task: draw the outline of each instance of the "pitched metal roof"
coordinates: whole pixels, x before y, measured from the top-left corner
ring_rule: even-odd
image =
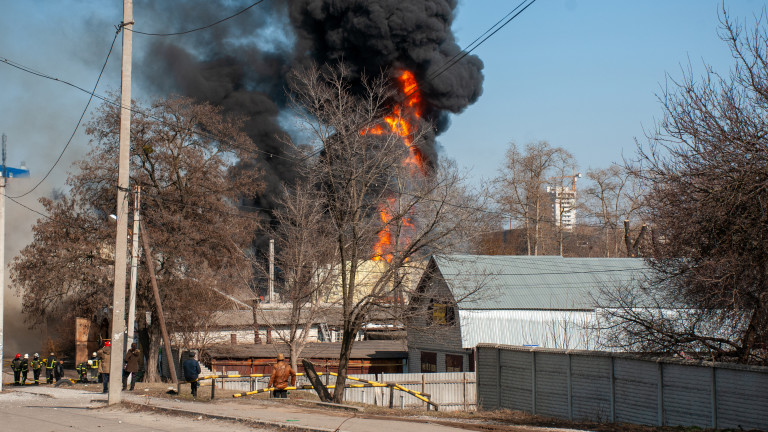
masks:
[[[479,255],[443,255],[433,257],[434,262],[459,305],[459,309],[468,310],[529,309],[558,310],[585,310],[594,309],[595,299],[599,297],[601,288],[608,288],[623,284],[636,283],[650,274],[650,269],[642,258],[564,258],[560,256],[501,256]]]
[[[220,344],[210,346],[207,351],[212,359],[236,359],[275,358],[279,352],[288,357],[289,353],[288,346],[282,343],[275,344],[246,344],[238,345]],[[371,358],[407,358],[407,351],[406,340],[384,340],[356,341],[353,345],[351,355],[352,359]],[[326,358],[331,359],[338,359],[341,342],[336,342],[309,342],[301,352],[301,358],[312,359]]]

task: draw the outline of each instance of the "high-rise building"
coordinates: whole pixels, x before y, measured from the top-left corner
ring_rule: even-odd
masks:
[[[553,213],[553,219],[556,226],[562,226],[563,230],[571,231],[575,223],[576,214],[575,203],[576,198],[575,181],[574,182],[574,187],[560,186],[553,187],[549,186],[546,188],[549,197],[551,206]]]

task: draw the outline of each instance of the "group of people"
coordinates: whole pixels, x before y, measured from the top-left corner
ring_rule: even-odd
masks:
[[[21,353],[17,353],[14,359],[11,361],[10,366],[14,375],[14,386],[21,386],[26,385],[30,368],[33,373],[33,385],[39,385],[41,372],[44,368],[46,372],[46,382],[51,385],[54,381],[58,382],[63,375],[63,362],[56,359],[55,353],[50,353],[49,357],[40,360],[39,354],[35,353],[32,359],[29,358],[29,354],[24,354],[23,359]]]
[[[102,393],[108,393],[109,389],[109,380],[111,369],[110,360],[111,362],[111,344],[108,339],[102,348],[93,355],[94,359],[91,360],[91,368],[95,367],[99,374],[100,380],[102,383]],[[130,390],[133,391],[137,380],[137,374],[139,370],[139,361],[141,354],[136,343],[132,343],[124,357],[122,377],[122,389],[124,392],[127,388],[127,382],[129,378],[131,379]]]

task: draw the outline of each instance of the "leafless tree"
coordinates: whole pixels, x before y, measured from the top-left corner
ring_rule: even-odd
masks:
[[[504,211],[509,213],[521,223],[525,231],[528,255],[538,255],[540,251],[543,227],[547,220],[552,221],[550,203],[546,188],[555,174],[557,165],[566,165],[569,158],[565,149],[552,147],[546,140],[527,144],[523,153],[512,142],[506,154],[506,162],[495,182],[501,207]]]
[[[697,80],[689,68],[680,81],[669,79],[664,93],[659,97],[665,116],[646,144],[639,147],[634,173],[648,189],[644,217],[649,221],[653,234],[653,245],[648,263],[659,275],[643,289],[623,304],[617,317],[628,334],[624,344],[671,352],[684,349],[721,359],[733,358],[746,363],[768,363],[768,241],[768,113],[768,28],[763,14],[750,29],[734,21],[723,10],[721,38],[727,43],[736,62],[729,75],[720,75],[710,68]]]
[[[343,64],[331,66],[311,66],[291,73],[291,98],[302,132],[315,151],[308,154],[308,166],[303,175],[318,187],[316,192],[320,197],[334,249],[333,258],[338,260],[338,288],[342,319],[339,373],[334,394],[334,401],[342,401],[352,347],[357,333],[376,311],[396,315],[405,309],[399,302],[401,289],[399,272],[428,254],[461,244],[483,216],[461,186],[461,177],[452,164],[442,163],[428,167],[420,157],[419,149],[425,136],[431,132],[430,126],[417,118],[396,114],[392,107],[401,97],[390,73],[359,77],[360,85],[353,88],[348,70]],[[381,264],[376,272],[370,272],[365,284],[359,283],[361,266],[372,258]],[[388,119],[398,125],[396,133],[379,133]],[[451,201],[462,196],[464,201]]]
[[[603,234],[604,246],[603,256],[610,257],[627,256],[627,251],[621,252],[623,227],[623,220],[635,221],[638,214],[641,196],[638,183],[629,171],[617,165],[613,165],[605,169],[592,169],[587,172],[586,176],[589,182],[588,186],[583,188],[585,197],[583,208],[586,210],[585,220],[593,223],[599,227]]]

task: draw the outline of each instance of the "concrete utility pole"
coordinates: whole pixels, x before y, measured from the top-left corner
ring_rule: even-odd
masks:
[[[109,380],[108,405],[113,405],[121,402],[122,374],[125,349],[124,337],[125,327],[125,301],[127,254],[128,202],[129,181],[131,81],[132,41],[133,9],[132,0],[123,0],[122,45],[122,70],[119,151],[118,180],[117,191],[117,217],[113,297],[113,305],[111,339],[112,343]]]
[[[269,279],[268,283],[269,295],[269,300],[270,304],[274,302],[274,257],[275,259],[274,252],[274,240],[270,238],[269,245]]]
[[[5,261],[4,263],[5,233],[5,207],[6,185],[6,178],[11,177],[25,177],[29,176],[29,171],[23,166],[20,168],[11,168],[6,166],[6,135],[2,134],[2,165],[0,173],[0,269],[0,365],[3,365],[4,343],[4,292],[5,288],[4,277]],[[2,390],[2,379],[0,379],[0,393]],[[2,371],[0,371],[0,376],[2,375]]]
[[[131,266],[130,283],[129,306],[129,311],[127,329],[127,338],[126,343],[129,344],[134,341],[134,334],[136,307],[137,274],[139,262],[139,230],[140,204],[141,186],[135,186],[134,191],[134,214],[132,234],[132,249]]]

